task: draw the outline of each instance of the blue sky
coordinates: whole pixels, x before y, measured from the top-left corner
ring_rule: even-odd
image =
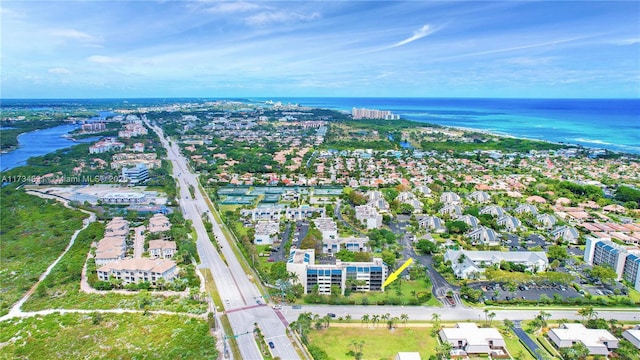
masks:
[[[1,98],[136,97],[347,96],[470,97],[640,97],[640,2],[582,1],[433,2],[339,1],[248,2],[224,1],[2,1],[0,5],[1,27]]]

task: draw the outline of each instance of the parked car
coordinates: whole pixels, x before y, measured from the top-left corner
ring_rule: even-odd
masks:
[[[274,343],[270,341],[268,344],[271,349],[274,349],[275,348],[275,344]]]
[[[335,318],[336,316],[336,314],[332,313],[328,313],[328,316],[332,318]]]

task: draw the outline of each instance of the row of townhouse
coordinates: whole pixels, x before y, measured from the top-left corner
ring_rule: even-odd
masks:
[[[312,217],[317,214],[321,217],[326,217],[326,212],[324,207],[311,207],[307,206],[293,207],[269,206],[271,207],[258,207],[254,209],[245,209],[241,210],[241,216],[250,217],[252,221],[267,220],[278,221],[284,216],[285,219],[294,220],[301,220]]]
[[[139,259],[124,259],[110,263],[97,269],[98,278],[103,281],[109,281],[111,276],[122,281],[124,285],[141,282],[148,282],[155,286],[161,278],[166,282],[172,281],[177,276],[177,267],[174,261],[166,259],[148,259],[143,258]]]
[[[315,250],[311,249],[295,249],[290,252],[286,265],[287,271],[296,275],[297,282],[303,285],[304,289],[304,293],[311,293],[317,288],[319,294],[330,295],[332,286],[337,286],[343,295],[347,286],[356,291],[384,291],[383,285],[388,275],[388,266],[379,258],[374,258],[369,262],[345,262],[337,261],[336,264],[329,264],[323,265],[315,264]]]
[[[444,254],[444,261],[449,262],[456,277],[465,279],[477,277],[484,273],[486,268],[495,265],[499,265],[502,261],[518,264],[525,265],[528,271],[537,272],[543,272],[548,268],[549,262],[545,252],[540,251],[536,252],[524,251],[512,252],[490,251],[450,250],[449,250]]]
[[[171,230],[171,225],[170,221],[166,215],[160,213],[156,213],[150,218],[148,228],[149,233],[159,233],[169,231]]]
[[[613,242],[609,239],[605,239],[588,237],[586,243],[584,255],[584,261],[592,265],[606,266],[612,268],[618,276],[618,280],[623,279],[629,282],[636,290],[640,290],[640,249],[637,247],[627,247],[621,246]]]
[[[176,244],[174,241],[160,240],[150,240],[148,246],[148,252],[150,257],[156,259],[154,258],[170,259],[174,256],[177,250]]]
[[[126,239],[130,230],[128,221],[121,217],[115,217],[106,224],[104,236],[97,244],[95,254],[95,261],[97,266],[102,266],[125,258],[127,246]]]

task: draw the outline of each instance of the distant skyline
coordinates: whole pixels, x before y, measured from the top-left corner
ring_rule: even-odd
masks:
[[[494,2],[485,1],[453,2],[321,1],[264,2],[266,1],[1,1],[0,6],[1,36],[0,54],[1,98],[236,97],[461,97],[564,98],[640,98],[640,1],[516,1]]]

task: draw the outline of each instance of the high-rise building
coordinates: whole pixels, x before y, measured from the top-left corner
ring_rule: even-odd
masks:
[[[616,244],[609,240],[587,237],[584,257],[584,261],[592,265],[606,266],[612,268],[617,274],[618,280],[623,279],[631,283],[636,290],[640,290],[640,250],[636,248],[629,248]]]
[[[392,113],[391,111],[373,109],[359,108],[355,108],[355,106],[352,110],[352,115],[353,119],[376,119],[395,120],[399,120],[400,116]]]

